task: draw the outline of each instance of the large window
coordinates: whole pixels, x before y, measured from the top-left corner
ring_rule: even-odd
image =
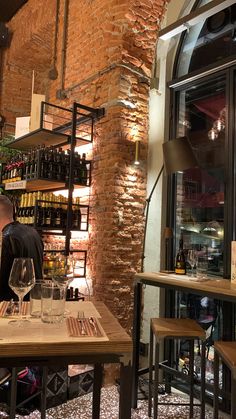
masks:
[[[172,132],[173,138],[185,136],[189,139],[198,161],[198,167],[173,175],[170,187],[169,221],[174,230],[175,245],[174,254],[176,254],[180,238],[182,238],[185,254],[192,248],[198,255],[202,253],[207,263],[207,273],[210,278],[219,277],[230,278],[231,241],[236,239],[236,157],[235,153],[236,129],[235,125],[236,115],[235,109],[236,99],[236,68],[232,66],[236,55],[236,4],[190,29],[182,38],[171,86],[172,91],[173,117]],[[234,338],[234,308],[207,297],[179,292],[169,292],[167,301],[171,302],[166,308],[166,314],[172,316],[194,318],[207,332],[207,362],[206,381],[211,395],[213,379],[214,341],[223,337]],[[188,345],[183,341],[175,345],[169,354],[176,368],[182,369],[181,362],[188,358]],[[226,368],[222,371],[220,385],[225,386],[228,381]],[[201,380],[197,363],[195,369],[199,385]],[[220,70],[216,67],[225,60],[224,66]],[[198,7],[209,1],[205,0],[199,2]],[[196,342],[196,354],[198,350],[198,342]],[[187,265],[189,272],[191,267]]]
[[[181,47],[176,72],[175,77],[180,77],[211,64],[216,64],[217,62],[232,56],[236,56],[236,4],[212,16],[198,24],[190,28],[189,32],[186,31]],[[198,7],[210,2],[208,0],[202,0],[198,3]]]
[[[223,276],[224,222],[225,148],[226,114],[225,76],[220,76],[191,86],[176,93],[177,110],[176,115],[176,137],[187,135],[191,143],[199,164],[199,168],[190,169],[176,175],[176,194],[175,199],[176,203],[175,228],[176,246],[178,246],[180,236],[182,236],[185,250],[192,249],[206,252],[208,260],[208,275]]]

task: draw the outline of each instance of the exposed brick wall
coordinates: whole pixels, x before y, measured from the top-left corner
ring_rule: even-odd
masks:
[[[61,49],[64,1],[61,1],[57,53],[57,68],[60,76],[54,81],[48,80],[48,71],[52,63],[53,38],[55,19],[56,1],[39,0],[30,0],[10,22],[14,35],[10,49],[5,51],[1,95],[1,110],[8,118],[29,112],[31,79],[30,72],[34,67],[37,72],[37,90],[46,91],[49,100],[62,105],[70,106],[74,100],[90,106],[107,108],[105,117],[97,123],[94,144],[94,158],[91,194],[91,229],[89,239],[89,258],[88,271],[93,280],[95,295],[105,301],[127,329],[131,326],[133,296],[132,292],[134,273],[140,268],[141,246],[143,231],[143,210],[145,198],[146,178],[146,164],[148,137],[148,105],[149,79],[153,63],[159,22],[165,10],[167,0],[70,0],[69,9],[65,75],[64,85],[66,98],[62,100],[56,99],[56,92],[60,89]],[[143,162],[139,169],[133,166],[135,139],[142,140],[141,155]]]

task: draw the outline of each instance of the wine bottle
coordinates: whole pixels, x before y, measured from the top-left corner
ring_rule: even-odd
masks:
[[[43,212],[42,207],[42,203],[40,202],[42,199],[42,193],[39,191],[38,190],[36,197],[37,203],[36,220],[36,225],[37,227],[41,227],[42,226]]]
[[[57,197],[55,197],[56,204],[55,205],[55,218],[54,225],[56,228],[60,228],[62,225],[61,215],[62,213],[60,203],[60,199],[58,195]]]
[[[74,182],[80,184],[81,182],[81,163],[80,154],[79,156],[78,152],[75,152],[74,161]]]
[[[19,206],[17,214],[17,221],[21,223],[22,223],[22,215],[24,200],[24,194],[22,194],[21,197]]]
[[[76,229],[80,229],[81,227],[81,213],[79,205],[79,198],[76,198],[75,201],[75,205],[73,205],[73,209],[72,228]]]
[[[45,225],[46,227],[50,227],[51,225],[51,207],[49,202],[48,201],[45,205]],[[49,201],[49,195],[47,192],[46,196],[46,200]]]
[[[35,217],[35,213],[36,197],[36,192],[32,193],[32,194],[29,210],[29,223],[30,225],[34,225]]]
[[[31,199],[31,193],[27,193],[26,195],[25,202],[24,219],[23,223],[26,224],[30,223],[29,222],[29,210]]]
[[[183,239],[181,238],[179,242],[179,248],[178,252],[176,256],[175,271],[176,274],[185,275],[186,273],[186,264],[185,257],[183,249]]]
[[[80,166],[81,172],[81,182],[83,185],[87,185],[87,179],[88,173],[86,161],[86,154],[84,153],[83,152]]]

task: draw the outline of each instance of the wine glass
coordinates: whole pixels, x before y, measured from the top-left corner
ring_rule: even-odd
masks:
[[[22,315],[22,304],[24,296],[34,287],[35,283],[35,273],[34,268],[33,259],[29,258],[15,258],[12,266],[9,278],[9,286],[19,298],[19,320],[12,320],[9,322],[20,326],[24,325],[25,322],[29,322],[29,320],[23,320]]]
[[[191,269],[191,277],[194,277],[194,272],[193,270],[197,260],[197,255],[195,250],[191,249],[188,252],[188,258],[187,258],[189,265],[190,263]]]

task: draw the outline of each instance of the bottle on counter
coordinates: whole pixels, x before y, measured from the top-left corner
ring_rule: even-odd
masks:
[[[185,257],[183,249],[183,239],[181,238],[179,242],[179,249],[176,256],[175,271],[176,274],[185,275],[186,273],[186,264]]]

